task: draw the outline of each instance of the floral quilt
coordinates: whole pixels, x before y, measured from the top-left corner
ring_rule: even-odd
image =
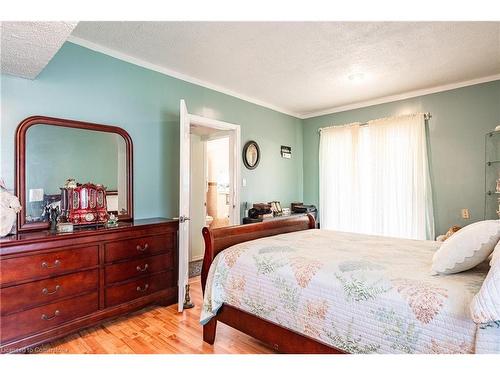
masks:
[[[469,271],[453,275],[432,276],[430,271],[433,253],[441,246],[439,242],[401,239],[313,229],[258,239],[233,246],[223,251],[214,259],[208,277],[200,322],[205,325],[223,304],[228,304],[349,353],[500,353],[500,321],[477,326],[470,318],[469,305],[472,298],[478,291],[488,271],[487,263]]]

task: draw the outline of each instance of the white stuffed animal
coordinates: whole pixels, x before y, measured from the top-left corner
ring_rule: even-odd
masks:
[[[21,210],[21,206],[18,198],[14,195],[6,190],[4,183],[0,180],[0,237],[3,237],[9,234],[12,230],[15,223],[16,218],[16,214]]]

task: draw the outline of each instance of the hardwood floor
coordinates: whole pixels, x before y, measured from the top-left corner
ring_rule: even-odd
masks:
[[[150,353],[177,354],[195,354],[208,353],[229,354],[234,353],[245,354],[275,353],[274,351],[258,341],[221,323],[218,324],[216,340],[213,346],[202,341],[202,327],[199,323],[200,311],[202,300],[200,277],[190,279],[191,298],[195,304],[195,308],[186,310],[182,313],[177,313],[177,304],[168,307],[152,306],[128,315],[79,332],[43,346],[40,352],[54,354],[64,353],[79,354],[131,354],[135,353],[146,354]]]

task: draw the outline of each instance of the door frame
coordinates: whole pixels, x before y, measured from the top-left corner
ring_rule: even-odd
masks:
[[[240,191],[241,169],[240,157],[241,143],[241,129],[239,125],[188,113],[185,100],[180,100],[181,118],[180,132],[186,131],[185,126],[196,125],[228,132],[229,134],[229,147],[232,151],[229,163],[232,185],[231,183],[230,193],[232,198],[231,219],[231,224],[236,225],[240,223]],[[178,311],[182,313],[186,286],[189,278],[189,238],[179,235],[179,254],[178,258],[179,262],[178,285]],[[179,217],[189,217],[190,212],[182,212],[187,206],[181,202],[190,201],[190,195],[191,187],[189,183],[187,189],[183,183],[182,170],[180,170],[179,211]],[[180,141],[179,152],[190,151],[190,138],[180,134]],[[191,167],[189,155],[180,156],[181,162],[184,160],[184,167],[188,163],[189,169],[189,180]],[[179,222],[179,226],[187,225],[189,229],[189,221]],[[184,230],[180,227],[179,232]],[[189,203],[187,207],[189,211]]]
[[[239,161],[241,145],[241,130],[240,125],[221,121],[201,116],[189,114],[189,123],[195,125],[215,129],[229,133],[229,149],[232,150],[229,162],[229,166],[231,178],[231,185],[230,192],[232,199],[233,206],[231,209],[231,225],[238,225],[240,222],[240,193],[241,165]]]

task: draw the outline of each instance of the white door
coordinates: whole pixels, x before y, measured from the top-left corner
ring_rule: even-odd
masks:
[[[185,287],[188,282],[189,254],[189,239],[190,235],[189,224],[190,200],[190,120],[185,101],[181,99],[180,104],[180,166],[179,211],[179,234],[178,238],[179,254],[179,268],[178,291],[178,312],[183,311],[183,305],[185,293]]]
[[[229,205],[230,203],[229,212],[229,219],[230,225],[235,225],[239,224],[239,207],[236,206],[236,192],[238,187],[239,181],[236,180],[235,165],[239,160],[235,158],[234,152],[235,146],[235,133],[236,132],[232,131],[229,140],[228,154],[229,166],[229,179],[230,183],[229,194]]]

